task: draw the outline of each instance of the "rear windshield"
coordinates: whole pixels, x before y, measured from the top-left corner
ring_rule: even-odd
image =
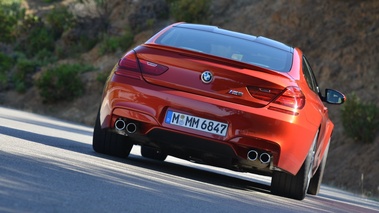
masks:
[[[162,35],[156,40],[156,43],[169,46],[191,50],[225,58],[236,60],[257,66],[281,72],[287,72],[291,69],[292,57],[292,53],[270,46],[256,42],[248,39],[207,31],[185,28],[173,27]],[[251,36],[252,40],[255,37]]]

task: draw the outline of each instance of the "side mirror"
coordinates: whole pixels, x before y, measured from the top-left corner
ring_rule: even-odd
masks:
[[[326,89],[325,92],[325,97],[321,98],[327,103],[332,104],[336,104],[338,105],[344,103],[346,99],[345,95],[338,91],[331,89]]]

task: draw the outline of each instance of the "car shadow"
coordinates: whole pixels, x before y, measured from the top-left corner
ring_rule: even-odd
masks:
[[[256,182],[253,182],[249,180],[239,178],[234,176],[230,176],[226,174],[219,173],[216,171],[188,166],[165,161],[162,162],[145,158],[141,156],[131,154],[127,160],[127,163],[136,166],[140,166],[152,170],[186,178],[207,183],[225,187],[243,190],[252,190],[266,193],[270,193],[270,186]],[[118,158],[114,160],[119,160]]]
[[[162,162],[148,159],[138,155],[132,154],[127,158],[120,158],[98,153],[93,150],[91,144],[83,143],[77,141],[64,138],[57,136],[50,136],[27,131],[23,130],[0,126],[0,134],[18,138],[33,143],[37,143],[79,153],[98,157],[139,167],[180,177],[194,180],[210,184],[241,190],[251,190],[270,194],[270,186],[244,179],[199,168],[195,168],[170,162],[164,161]],[[87,131],[80,134],[88,135]],[[81,130],[75,130],[72,132],[80,132]]]

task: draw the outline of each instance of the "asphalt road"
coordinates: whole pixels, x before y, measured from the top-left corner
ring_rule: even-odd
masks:
[[[379,203],[371,200],[367,200],[339,190],[323,186],[319,196],[307,196],[303,201],[299,201],[280,197],[270,194],[270,178],[220,169],[196,164],[170,157],[164,162],[158,162],[142,158],[139,153],[139,147],[135,145],[129,158],[123,159],[108,156],[96,153],[92,150],[92,128],[65,122],[59,120],[19,111],[4,108],[0,108],[0,212],[240,212],[363,212],[379,212]]]

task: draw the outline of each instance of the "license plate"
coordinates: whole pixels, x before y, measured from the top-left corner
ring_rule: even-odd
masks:
[[[228,126],[228,124],[198,117],[185,114],[172,111],[168,110],[165,119],[165,123],[169,124],[197,130],[218,135],[225,136],[227,132]]]

